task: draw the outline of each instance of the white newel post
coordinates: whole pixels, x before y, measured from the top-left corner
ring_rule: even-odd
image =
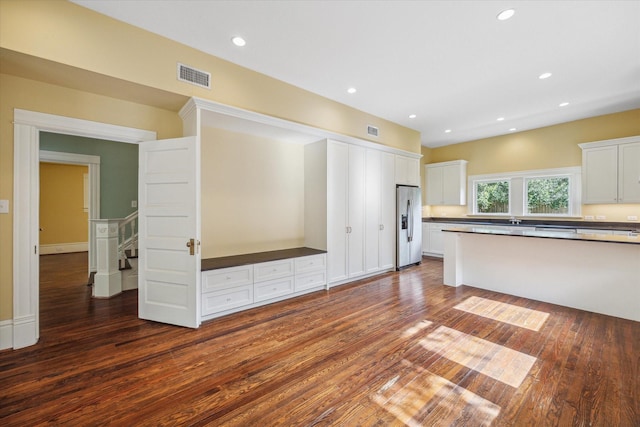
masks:
[[[97,271],[94,278],[93,291],[93,297],[98,298],[108,298],[113,296],[122,292],[122,284],[121,273],[119,269],[118,248],[119,219],[98,219],[91,220],[94,224],[96,232],[96,251]]]

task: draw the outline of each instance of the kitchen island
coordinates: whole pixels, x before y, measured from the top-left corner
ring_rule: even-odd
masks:
[[[444,230],[444,284],[452,286],[466,285],[633,320],[640,321],[640,237],[634,233],[627,235],[609,235],[581,234],[561,231],[499,230],[474,226],[463,226]]]

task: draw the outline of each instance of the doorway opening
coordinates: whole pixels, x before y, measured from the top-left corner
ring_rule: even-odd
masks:
[[[42,133],[47,133],[94,138],[103,140],[136,144],[142,141],[155,140],[157,136],[154,132],[23,110],[14,109],[14,186],[13,281],[13,292],[14,298],[11,337],[14,349],[30,346],[38,341],[40,333],[39,298],[39,189],[40,138]]]

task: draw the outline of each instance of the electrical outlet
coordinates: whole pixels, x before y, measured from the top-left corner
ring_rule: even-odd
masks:
[[[597,215],[596,218],[598,220],[606,220],[606,216],[604,215]]]
[[[587,220],[594,220],[594,216],[592,215],[585,215],[584,219]]]
[[[627,220],[632,221],[636,221],[638,220],[638,216],[636,215],[629,215],[628,217],[627,215]]]
[[[9,212],[9,200],[0,200],[0,213],[8,214]]]
[[[137,200],[132,200],[131,202],[131,206],[132,208],[136,208],[137,206]]]

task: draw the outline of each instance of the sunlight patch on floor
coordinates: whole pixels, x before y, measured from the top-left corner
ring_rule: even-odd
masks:
[[[542,326],[548,318],[549,313],[534,310],[484,298],[472,296],[453,308],[463,311],[501,322],[536,331],[539,331]]]
[[[484,426],[489,426],[500,412],[500,407],[476,394],[456,385],[445,379],[409,362],[404,359],[403,364],[410,369],[406,374],[392,378],[372,396],[373,401],[393,415],[397,420],[411,427],[430,425],[450,425],[471,416],[473,420],[473,425]]]
[[[439,354],[448,359],[513,387],[518,388],[535,362],[536,358],[508,348],[461,332],[444,326],[440,326],[419,343],[426,349]]]
[[[402,335],[403,338],[407,338],[416,334],[417,333],[433,324],[433,322],[425,320],[424,320],[405,330]]]

